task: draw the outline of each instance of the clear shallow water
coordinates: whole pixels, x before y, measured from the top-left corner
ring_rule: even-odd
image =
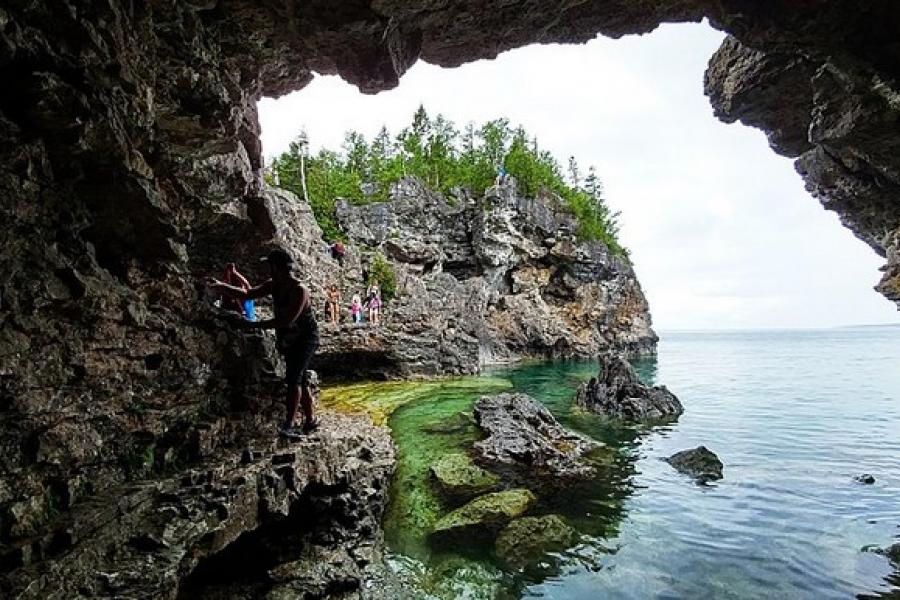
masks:
[[[591,599],[596,598],[807,598],[900,597],[900,580],[882,556],[859,551],[868,544],[887,545],[900,531],[900,327],[871,327],[810,331],[672,333],[662,336],[657,360],[636,363],[644,380],[666,385],[682,399],[686,411],[677,423],[646,429],[616,427],[571,405],[575,387],[595,372],[594,364],[565,363],[528,365],[475,378],[370,389],[354,396],[357,405],[398,406],[388,419],[399,449],[399,462],[385,528],[396,569],[409,582],[410,597]],[[561,505],[541,511],[562,513],[582,534],[581,544],[521,573],[504,572],[495,561],[490,547],[473,547],[462,556],[428,546],[426,530],[445,512],[427,480],[427,467],[441,453],[467,448],[478,436],[471,426],[450,434],[429,432],[429,428],[470,409],[477,396],[510,388],[528,393],[545,403],[561,422],[609,445],[608,467],[583,496],[565,498]],[[658,459],[680,450],[702,444],[716,452],[725,464],[725,480],[702,488]],[[855,484],[853,476],[867,471],[877,478],[875,485]]]

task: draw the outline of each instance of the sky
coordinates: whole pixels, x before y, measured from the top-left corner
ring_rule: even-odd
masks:
[[[430,115],[441,113],[461,126],[504,116],[524,127],[565,166],[568,156],[575,156],[583,172],[595,165],[611,209],[620,211],[621,240],[628,249],[648,301],[657,330],[708,329],[806,328],[900,322],[896,306],[874,291],[884,260],[840,224],[836,214],[825,210],[806,191],[790,160],[772,153],[762,132],[739,124],[726,125],[715,118],[703,91],[703,72],[724,36],[705,24],[664,25],[652,34],[612,40],[601,37],[583,45],[537,45],[510,51],[493,60],[471,63],[455,69],[443,69],[420,62],[411,68],[395,90],[366,96],[336,77],[319,77],[300,92],[259,102],[263,149],[268,160],[282,152],[304,127],[314,152],[323,146],[339,150],[345,130],[356,129],[371,139],[383,124],[395,133],[408,124],[416,108],[423,103]]]

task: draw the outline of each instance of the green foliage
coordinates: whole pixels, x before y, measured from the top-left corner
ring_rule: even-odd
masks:
[[[370,270],[370,282],[373,281],[377,282],[381,291],[381,298],[386,301],[392,299],[396,294],[397,279],[394,269],[384,256],[380,253],[375,253],[372,259]]]
[[[357,131],[346,132],[341,153],[325,149],[311,156],[305,131],[271,166],[270,179],[303,198],[303,174],[310,205],[327,239],[344,239],[334,217],[334,200],[340,197],[355,205],[388,200],[391,185],[402,178],[414,176],[430,187],[450,197],[454,188],[464,188],[475,194],[480,194],[494,183],[500,165],[517,181],[519,192],[528,197],[552,197],[561,201],[557,206],[568,211],[579,220],[578,234],[582,239],[603,241],[615,254],[627,256],[627,252],[618,242],[617,214],[610,211],[602,195],[602,187],[592,166],[584,178],[573,156],[569,158],[565,175],[561,166],[549,151],[542,149],[523,127],[511,128],[508,119],[495,119],[477,127],[471,122],[461,131],[441,114],[431,118],[421,105],[414,115],[411,124],[394,137],[384,126],[371,142]]]

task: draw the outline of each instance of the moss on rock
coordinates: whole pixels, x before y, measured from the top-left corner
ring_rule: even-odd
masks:
[[[547,552],[559,552],[575,544],[579,534],[560,516],[552,514],[538,517],[525,517],[513,520],[500,533],[495,543],[495,550],[498,557],[503,563],[512,568],[519,568],[541,559]]]
[[[533,505],[536,499],[533,493],[525,489],[513,489],[481,496],[444,516],[434,526],[431,533],[432,539],[439,539],[443,541],[450,541],[457,539],[483,538],[496,532],[512,520],[526,513]]]
[[[463,453],[452,453],[442,457],[430,467],[430,473],[442,495],[451,500],[464,500],[491,491],[499,482],[499,477],[475,465],[469,456]]]

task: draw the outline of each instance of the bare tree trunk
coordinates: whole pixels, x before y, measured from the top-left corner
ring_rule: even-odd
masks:
[[[304,155],[305,154],[301,153],[300,158],[300,170],[301,182],[303,193],[304,199],[308,205],[309,203],[308,191],[307,189],[305,171],[305,160]]]

